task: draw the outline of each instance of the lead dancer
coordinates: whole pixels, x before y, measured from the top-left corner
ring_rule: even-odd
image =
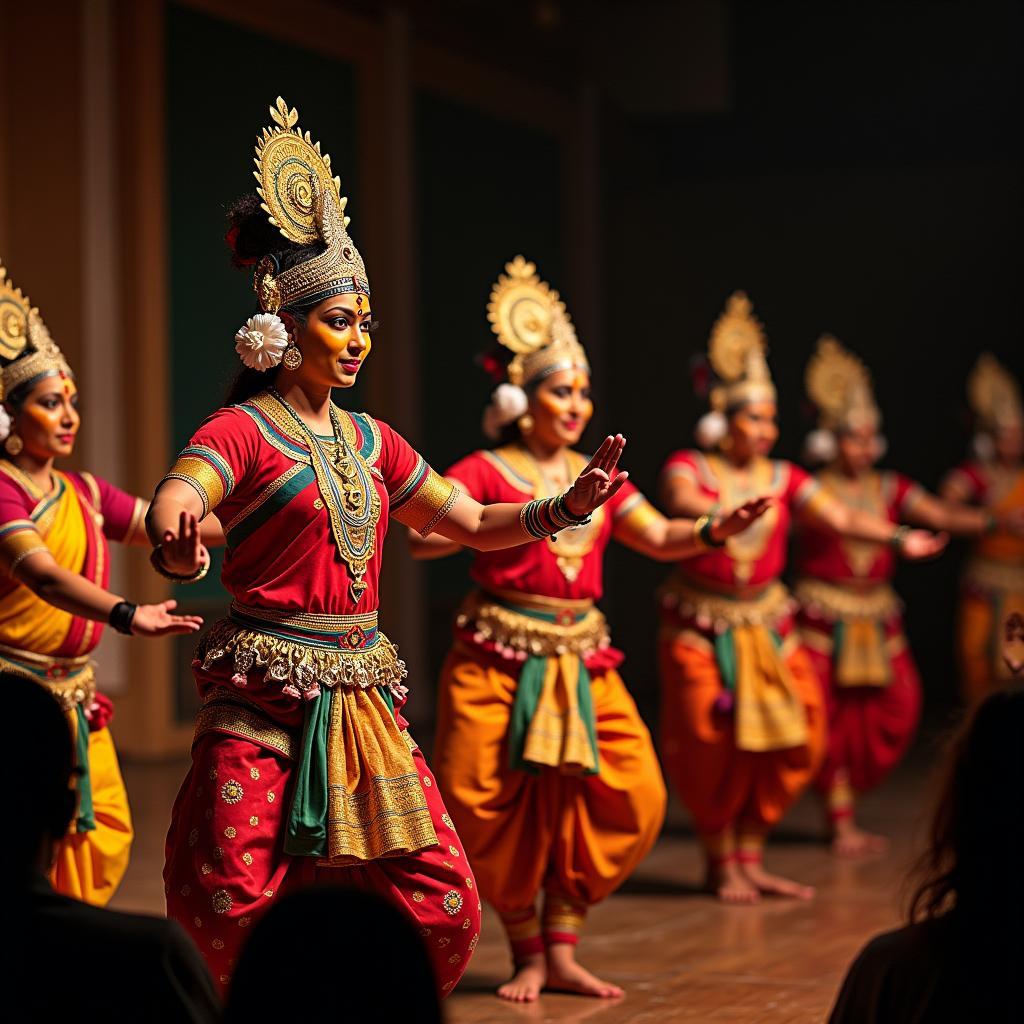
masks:
[[[222,985],[227,983],[247,929],[282,891],[319,879],[376,890],[407,912],[421,928],[443,993],[452,991],[479,939],[480,904],[471,869],[426,763],[403,718],[406,668],[378,625],[378,585],[385,533],[392,518],[428,536],[433,530],[463,545],[491,549],[523,543],[584,522],[626,482],[616,468],[625,440],[609,436],[569,490],[545,501],[482,506],[436,475],[408,443],[386,424],[333,405],[330,389],[352,387],[369,350],[374,323],[365,266],[349,234],[339,184],[326,157],[297,127],[298,113],[279,98],[256,148],[258,195],[234,208],[229,236],[238,264],[255,265],[254,286],[261,310],[235,336],[245,366],[227,405],[204,422],[159,488],[147,524],[158,568],[187,580],[201,565],[196,523],[217,508],[228,538],[222,581],[234,599],[231,612],[201,640],[193,666],[203,705],[197,720],[192,766],[173,809],[165,870],[168,910],[193,936]],[[297,937],[289,956],[317,958]]]

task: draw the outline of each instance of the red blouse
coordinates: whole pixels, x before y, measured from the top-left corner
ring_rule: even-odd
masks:
[[[395,430],[365,414],[335,409],[348,453],[342,451],[339,469],[335,439],[321,438],[330,470],[318,481],[307,435],[288,408],[266,392],[240,405],[221,408],[203,423],[167,477],[185,480],[199,492],[206,512],[216,509],[228,542],[221,581],[239,604],[282,612],[339,615],[370,612],[378,608],[378,586],[384,539],[391,517],[427,535],[453,506],[458,491],[435,473]],[[352,512],[366,511],[366,525],[352,527]],[[332,506],[349,510],[348,517],[332,516]],[[365,587],[361,592],[352,585],[357,576]]]
[[[855,579],[883,582],[893,578],[896,566],[896,558],[892,546],[843,538],[811,521],[801,524],[794,561],[798,574],[832,582]],[[825,493],[848,505],[861,509],[894,523],[902,522],[908,510],[923,492],[913,480],[898,473],[887,471],[873,473],[864,479],[857,491],[852,491],[847,481],[841,475],[831,471],[823,471],[816,476]]]
[[[775,500],[768,512],[744,532],[729,539],[724,548],[702,552],[680,564],[680,572],[699,586],[702,582],[717,590],[733,587],[764,586],[780,578],[786,564],[787,538],[794,512],[805,508],[819,493],[819,484],[800,467],[786,461],[761,459],[751,465],[747,481],[741,484],[729,463],[718,455],[707,455],[697,450],[683,450],[670,455],[663,470],[663,480],[683,475],[696,484],[701,494],[716,501],[725,510],[757,497],[770,494]]]
[[[634,485],[628,480],[610,501],[595,512],[589,527],[563,531],[553,540],[540,541],[501,550],[475,552],[470,577],[485,590],[510,590],[550,598],[597,601],[603,594],[603,556],[612,537],[629,542],[630,537],[643,532],[659,515]],[[521,445],[509,445],[493,451],[476,451],[454,464],[445,475],[480,503],[520,503],[549,495],[534,461]],[[574,478],[589,461],[580,453],[570,452],[569,469]]]

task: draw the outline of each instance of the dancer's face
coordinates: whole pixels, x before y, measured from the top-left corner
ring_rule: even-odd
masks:
[[[1008,425],[999,429],[995,434],[994,439],[997,455],[1002,462],[1009,463],[1017,463],[1024,457],[1024,426],[1018,425]]]
[[[40,462],[71,455],[81,420],[78,410],[78,390],[73,380],[65,376],[47,376],[37,383],[13,416],[12,430],[22,438],[25,454]]]
[[[372,347],[370,334],[374,327],[369,296],[364,293],[356,292],[333,296],[312,309],[307,315],[305,324],[292,323],[295,342],[303,357],[302,367],[296,372],[304,379],[321,386],[345,388],[353,386],[363,363]]]
[[[742,463],[752,458],[767,456],[772,450],[778,438],[777,409],[775,402],[763,401],[749,403],[735,410],[729,417],[729,433],[727,439],[726,449],[735,461]]]
[[[837,436],[839,457],[841,468],[850,475],[858,475],[870,469],[879,457],[881,446],[877,431],[869,424],[843,431]]]
[[[590,376],[584,371],[573,368],[554,372],[539,383],[532,393],[529,404],[529,412],[534,421],[533,433],[537,440],[548,448],[571,447],[578,443],[593,414]]]

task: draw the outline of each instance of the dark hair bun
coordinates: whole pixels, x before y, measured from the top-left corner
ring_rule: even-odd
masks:
[[[249,193],[236,200],[227,210],[228,228],[226,239],[232,251],[232,264],[240,269],[249,269],[267,254],[275,254],[282,269],[307,261],[321,251],[322,246],[299,245],[285,238],[276,227],[271,224],[257,194]]]

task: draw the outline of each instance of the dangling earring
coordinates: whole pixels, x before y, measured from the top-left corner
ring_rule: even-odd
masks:
[[[534,429],[534,418],[528,413],[518,418],[517,425],[522,435],[529,435]]]
[[[7,438],[5,442],[5,448],[8,454],[12,456],[16,456],[22,452],[24,445],[20,436],[15,433],[11,433]]]
[[[293,336],[289,333],[288,343],[282,359],[282,363],[285,368],[291,371],[295,371],[302,365],[303,359],[302,354],[294,342]]]

